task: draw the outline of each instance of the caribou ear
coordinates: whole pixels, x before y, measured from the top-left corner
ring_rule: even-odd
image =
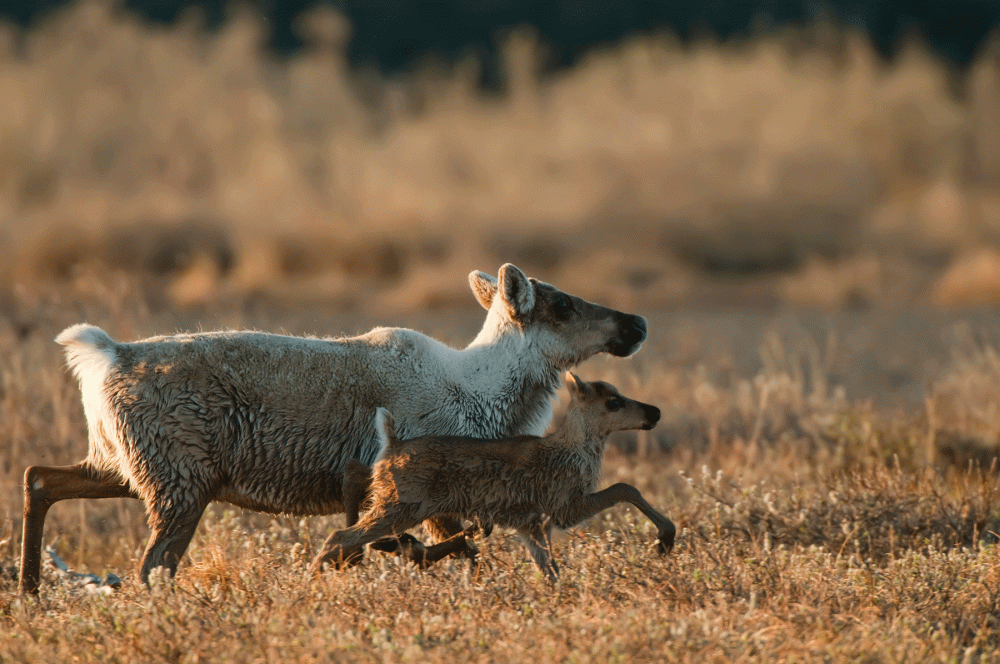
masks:
[[[492,276],[480,271],[474,271],[469,274],[469,283],[472,290],[480,304],[486,309],[490,309],[493,300],[498,288],[498,280]]]
[[[528,314],[535,307],[535,294],[534,287],[522,271],[512,264],[507,263],[500,268],[498,288],[513,318],[517,318]]]
[[[566,385],[572,396],[579,398],[587,396],[592,390],[589,384],[582,380],[572,372],[567,371],[564,378]]]

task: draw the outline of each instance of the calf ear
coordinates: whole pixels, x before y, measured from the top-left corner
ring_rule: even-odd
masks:
[[[535,306],[535,294],[534,287],[522,271],[512,264],[507,263],[500,268],[499,279],[499,290],[512,315],[512,318],[517,318],[528,314]]]
[[[571,394],[580,397],[587,396],[591,390],[590,386],[573,373],[569,371],[567,371],[564,378],[566,384]]]
[[[498,288],[498,280],[492,276],[480,271],[474,271],[469,274],[469,283],[472,290],[480,304],[486,309],[490,309],[493,300]]]

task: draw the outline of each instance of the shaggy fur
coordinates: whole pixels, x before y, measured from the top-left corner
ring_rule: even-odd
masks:
[[[660,551],[666,553],[673,545],[675,526],[650,506],[633,486],[621,483],[594,494],[601,472],[603,450],[611,431],[652,428],[661,416],[658,408],[623,397],[615,388],[604,382],[584,383],[570,373],[566,376],[572,399],[563,422],[548,437],[521,436],[490,441],[439,435],[400,441],[390,416],[380,414],[387,446],[370,472],[371,509],[357,525],[332,534],[315,560],[314,571],[325,563],[357,562],[364,545],[386,537],[400,534],[428,518],[441,515],[458,516],[473,520],[487,530],[495,524],[515,528],[527,545],[536,563],[553,580],[558,570],[550,555],[550,528],[568,528],[619,502],[631,502],[658,526]],[[366,481],[355,466],[352,481]]]
[[[90,438],[88,459],[74,467],[29,467],[25,474],[25,511],[21,591],[37,590],[43,520],[50,505],[65,498],[135,497],[145,501],[152,533],[139,575],[144,582],[152,568],[165,565],[173,574],[209,501],[218,500],[258,511],[310,515],[343,511],[342,477],[349,460],[372,464],[381,450],[380,436],[372,424],[377,407],[392,409],[401,435],[412,437],[434,433],[486,437],[542,433],[552,417],[551,406],[560,371],[602,351],[625,357],[639,348],[646,335],[646,320],[589,303],[530,278],[510,264],[501,267],[498,279],[477,271],[470,274],[470,286],[488,313],[482,330],[467,348],[458,350],[409,329],[379,328],[356,338],[330,339],[290,337],[254,332],[217,332],[156,337],[132,343],[116,342],[101,329],[81,323],[57,336],[81,385]],[[430,527],[442,539],[462,530],[454,521],[438,520]]]

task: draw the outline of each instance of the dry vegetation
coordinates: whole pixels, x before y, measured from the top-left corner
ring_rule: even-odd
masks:
[[[987,49],[960,83],[916,45],[886,67],[860,37],[820,28],[732,45],[680,46],[665,38],[641,38],[592,55],[572,70],[540,79],[538,46],[524,33],[507,43],[508,95],[488,96],[473,86],[475,64],[426,68],[402,81],[349,72],[342,53],[347,28],[330,13],[311,16],[307,51],[284,63],[263,56],[259,20],[243,12],[215,37],[200,33],[193,20],[169,30],[141,25],[99,3],[80,2],[22,38],[0,26],[0,662],[527,661],[1000,662],[1000,486],[994,459],[1000,444],[1000,321],[987,311],[955,317],[905,305],[991,303],[1000,299],[1000,55]],[[27,464],[70,464],[85,455],[85,426],[78,390],[51,338],[66,325],[87,320],[126,340],[177,329],[246,327],[293,333],[350,334],[381,324],[407,324],[456,344],[470,340],[483,317],[466,288],[465,274],[510,260],[567,290],[650,317],[651,339],[634,359],[596,359],[579,369],[665,411],[653,432],[616,437],[606,459],[607,481],[630,480],[679,525],[678,545],[669,558],[655,556],[651,526],[629,509],[614,510],[557,541],[562,580],[549,586],[507,532],[481,541],[485,566],[477,576],[457,562],[420,572],[376,555],[363,567],[310,579],[304,571],[315,549],[342,518],[278,519],[213,507],[203,522],[175,583],[136,588],[131,575],[147,535],[140,505],[127,501],[69,501],[52,508],[45,536],[74,569],[128,575],[124,589],[112,594],[88,594],[46,569],[39,599],[16,597],[22,474]],[[705,302],[821,304],[830,311],[706,308]],[[864,304],[904,305],[902,310],[834,311]]]
[[[343,517],[274,518],[217,507],[206,516],[174,584],[161,582],[150,591],[135,585],[133,572],[147,535],[139,503],[119,500],[62,502],[50,514],[46,538],[76,570],[123,574],[127,585],[115,594],[91,594],[66,582],[47,566],[38,600],[15,596],[21,474],[28,463],[70,463],[85,453],[85,427],[77,389],[51,339],[65,324],[87,318],[125,338],[178,328],[242,326],[302,333],[364,330],[372,321],[362,316],[221,305],[207,312],[151,311],[142,294],[121,284],[98,291],[55,291],[19,304],[21,324],[0,325],[0,569],[0,661],[552,661],[998,661],[1000,657],[1000,486],[992,460],[999,442],[991,413],[1000,384],[996,351],[952,324],[936,369],[920,374],[925,398],[904,408],[853,396],[864,386],[843,387],[835,377],[842,365],[859,364],[864,347],[829,340],[876,331],[867,315],[863,322],[827,321],[825,343],[787,314],[757,320],[744,312],[706,320],[700,312],[651,313],[651,339],[635,358],[588,361],[580,375],[611,380],[630,395],[662,406],[666,417],[653,432],[618,436],[607,455],[606,481],[631,481],[679,525],[678,546],[669,558],[655,555],[655,533],[641,515],[622,507],[557,540],[562,579],[550,587],[508,532],[481,541],[485,566],[476,576],[462,563],[444,563],[423,573],[376,554],[362,567],[311,579],[305,573],[312,554]],[[425,319],[399,318],[456,344],[469,339],[482,314],[466,310]],[[703,329],[724,327],[727,319],[759,345],[751,361],[719,352]],[[723,330],[735,354],[748,343]],[[908,330],[910,340],[934,333],[929,326]]]
[[[314,13],[300,26],[308,47],[296,57],[279,63],[264,55],[261,19],[241,9],[218,35],[203,34],[194,14],[171,30],[147,26],[99,1],[80,1],[22,37],[0,25],[0,294],[7,299],[17,284],[72,280],[92,272],[125,271],[142,280],[154,302],[187,304],[246,296],[416,308],[465,301],[460,283],[470,261],[487,265],[512,259],[535,273],[606,298],[626,294],[649,305],[732,296],[832,306],[919,301],[959,306],[1000,300],[1000,56],[996,43],[984,49],[965,77],[958,77],[914,43],[892,65],[882,62],[862,36],[823,27],[731,44],[698,43],[684,48],[665,36],[641,37],[590,55],[570,70],[541,78],[537,73],[545,51],[524,31],[506,42],[507,94],[489,95],[476,88],[476,62],[426,67],[401,80],[350,70],[343,55],[349,28],[333,13]]]

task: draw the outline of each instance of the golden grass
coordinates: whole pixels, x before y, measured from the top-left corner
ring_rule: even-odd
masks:
[[[353,308],[383,299],[386,307],[412,309],[451,303],[472,259],[489,264],[511,259],[540,276],[597,292],[622,292],[649,304],[731,298],[732,284],[705,283],[705,273],[765,273],[761,287],[739,290],[742,298],[833,306],[917,301],[930,295],[945,306],[997,301],[1000,261],[973,261],[1000,238],[1000,133],[1000,71],[996,45],[984,49],[962,83],[917,43],[887,66],[857,34],[823,26],[723,45],[704,41],[685,47],[664,36],[639,37],[591,54],[567,72],[539,77],[540,47],[528,32],[514,33],[504,48],[508,93],[490,96],[475,88],[475,63],[425,68],[403,80],[350,71],[343,52],[349,27],[334,13],[319,11],[302,22],[308,48],[287,62],[266,57],[260,18],[244,8],[216,36],[201,33],[194,15],[174,29],[147,26],[97,0],[60,11],[22,39],[0,25],[0,298],[49,280],[69,281],[89,272],[125,271],[141,279],[153,299],[186,306],[241,297],[332,301]],[[934,283],[951,266],[944,285]]]
[[[857,362],[864,350],[831,340],[873,330],[874,317],[821,324],[819,337],[806,331],[810,320],[750,313],[650,312],[651,337],[639,355],[627,360],[594,359],[578,370],[583,376],[611,380],[628,394],[664,407],[664,421],[649,434],[617,437],[606,455],[606,482],[630,481],[679,525],[678,545],[669,557],[656,556],[652,526],[630,509],[614,509],[556,540],[562,580],[550,587],[511,534],[500,530],[481,542],[484,567],[475,575],[462,562],[445,562],[424,573],[375,554],[361,567],[311,578],[305,572],[312,555],[342,517],[274,518],[214,506],[205,517],[174,584],[162,579],[150,590],[134,585],[134,570],[147,533],[137,501],[62,502],[51,511],[45,537],[76,570],[125,575],[125,588],[110,595],[86,593],[45,568],[41,596],[22,600],[15,593],[22,469],[30,463],[71,463],[85,455],[85,426],[77,388],[51,338],[63,325],[86,318],[126,338],[167,330],[234,326],[331,334],[365,328],[370,321],[316,310],[216,308],[198,313],[151,309],[141,293],[126,284],[91,286],[89,290],[51,291],[27,302],[0,326],[0,519],[0,661],[25,661],[561,661],[997,661],[1000,657],[1000,548],[1000,485],[990,461],[999,441],[981,412],[997,390],[995,350],[954,322],[940,358],[918,346],[930,327],[908,331],[925,367],[937,358],[942,364],[915,379],[927,386],[923,399],[852,396],[862,388],[837,379],[840,364]],[[457,344],[470,338],[482,315],[469,308],[455,314],[399,319]]]

